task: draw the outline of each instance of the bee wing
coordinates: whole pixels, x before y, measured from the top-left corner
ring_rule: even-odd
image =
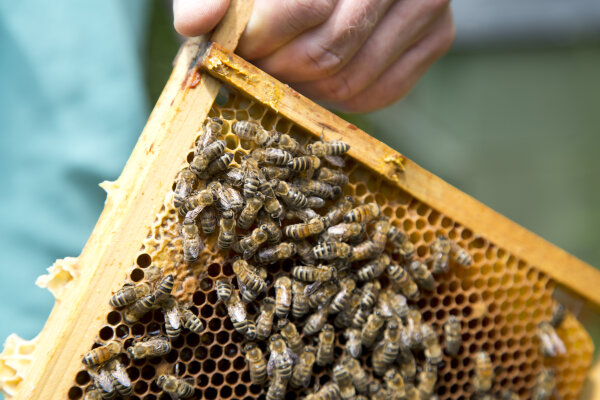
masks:
[[[115,390],[113,382],[111,376],[106,370],[100,369],[97,374],[91,373],[93,377],[95,384],[99,387],[105,392],[109,393]]]
[[[551,356],[555,356],[556,354],[556,350],[555,345],[552,339],[546,334],[542,334],[541,336],[540,334],[540,340],[544,349],[544,351],[551,355]]]
[[[293,365],[298,363],[300,359],[299,356],[290,349],[288,347],[287,352],[287,356],[290,358]]]
[[[332,165],[338,167],[345,167],[345,162],[343,158],[339,156],[327,155],[326,156],[325,154],[324,159]]]
[[[274,371],[275,365],[278,358],[278,356],[275,352],[271,352],[269,359],[267,363],[267,372],[268,376],[272,376]]]
[[[244,308],[242,304],[238,303],[231,306],[231,315],[233,319],[237,322],[241,322],[245,320],[246,318],[246,313]]]
[[[314,293],[319,289],[322,284],[322,282],[318,281],[316,281],[312,283],[307,285],[304,290],[304,294],[308,296],[312,295]]]
[[[557,332],[553,332],[552,336],[551,334],[551,339],[554,346],[554,348],[558,354],[565,354],[566,352],[566,348],[563,341],[560,338],[556,333]]]
[[[121,363],[117,362],[114,370],[111,371],[111,374],[114,379],[122,385],[126,387],[130,387],[131,385],[131,381],[125,369]]]
[[[173,307],[165,312],[165,318],[168,319],[169,324],[175,329],[179,328],[181,325],[181,319],[179,313],[179,312],[176,307]]]

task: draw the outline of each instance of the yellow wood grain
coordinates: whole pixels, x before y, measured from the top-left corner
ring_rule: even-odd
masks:
[[[323,134],[326,140],[341,139],[351,145],[349,155],[415,197],[475,232],[484,236],[496,245],[504,248],[549,275],[557,282],[564,285],[600,307],[600,272],[587,264],[494,211],[425,170],[386,145],[293,90],[234,54],[214,43],[208,47],[204,56],[199,60],[201,68],[231,86],[239,89],[317,136]]]

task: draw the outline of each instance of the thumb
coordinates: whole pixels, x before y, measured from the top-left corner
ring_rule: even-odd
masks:
[[[205,0],[201,1],[195,0],[174,0],[173,4],[174,22],[174,26],[178,33],[185,36],[198,36],[209,32],[215,27],[225,14],[231,0]]]

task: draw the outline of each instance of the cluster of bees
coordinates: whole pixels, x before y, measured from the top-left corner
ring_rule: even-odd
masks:
[[[84,355],[82,361],[95,384],[86,393],[85,400],[113,399],[118,396],[127,397],[133,393],[132,383],[123,364],[123,357],[128,357],[134,360],[166,356],[172,351],[171,341],[178,338],[183,328],[199,333],[204,329],[204,323],[186,306],[180,304],[171,294],[174,284],[174,274],[161,276],[159,268],[151,267],[145,273],[146,279],[140,283],[127,283],[110,298],[109,302],[112,307],[122,310],[123,319],[128,323],[135,323],[147,313],[155,309],[161,309],[165,319],[165,335],[147,337],[133,342],[131,346],[125,349],[122,343],[116,340],[95,348]],[[156,381],[157,385],[176,399],[192,397],[195,388],[188,382],[177,377],[177,370],[174,375],[166,374],[159,376]]]
[[[243,348],[252,383],[265,387],[267,400],[282,400],[288,390],[304,390],[307,399],[436,399],[435,388],[444,350],[450,357],[457,356],[461,347],[461,322],[458,316],[450,316],[443,326],[444,347],[431,325],[425,322],[414,304],[423,291],[434,291],[435,277],[449,270],[451,264],[467,267],[473,262],[469,253],[445,236],[439,235],[431,245],[428,260],[418,259],[411,241],[384,216],[376,203],[358,204],[342,191],[348,180],[342,169],[349,146],[341,141],[319,141],[303,146],[289,135],[265,130],[258,124],[247,121],[234,122],[232,130],[241,140],[253,143],[253,150],[238,163],[221,138],[223,120],[212,118],[206,122],[189,166],[177,173],[174,189],[174,204],[182,218],[181,234],[184,261],[194,263],[204,248],[206,237],[216,234],[216,247],[224,252],[235,274],[234,280],[219,278],[215,284],[218,300],[223,303],[234,328],[247,338]],[[171,349],[170,340],[177,337],[182,327],[200,333],[203,329],[202,320],[172,297],[173,276],[149,272],[147,282],[126,285],[110,299],[113,307],[122,307],[125,322],[135,322],[151,309],[161,308],[165,316],[165,335],[140,340],[125,351],[133,359],[166,355]],[[117,356],[123,353],[122,345],[115,341],[94,349],[83,358],[96,385],[88,394],[90,399],[130,395],[131,383]],[[475,373],[473,384],[478,399],[492,399],[490,392],[494,375],[490,356],[483,351],[474,355]],[[540,325],[538,334],[543,354],[550,357],[565,351],[554,329],[564,317],[564,309],[558,308],[551,322]],[[194,387],[179,377],[175,375],[161,375],[155,382],[175,399],[192,397]],[[553,371],[543,370],[533,394],[535,400],[548,400],[554,391]],[[274,296],[269,296],[268,266],[285,260],[292,260],[291,272],[274,276]],[[329,372],[332,379],[320,387],[316,381],[310,389],[315,364]],[[335,337],[340,335],[344,348],[343,355],[334,356]],[[507,391],[495,395],[504,400],[519,399],[517,394]],[[257,302],[258,316],[251,318],[246,305]]]

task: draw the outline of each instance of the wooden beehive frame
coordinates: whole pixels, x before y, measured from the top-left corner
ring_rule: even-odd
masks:
[[[234,49],[248,19],[251,2],[233,1],[230,10],[210,40],[221,44],[210,44],[203,38],[189,40],[182,48],[177,58],[174,70],[122,174],[116,182],[105,186],[108,193],[105,209],[79,259],[81,275],[71,283],[54,308],[39,338],[33,357],[32,366],[20,389],[17,399],[64,399],[79,366],[82,354],[87,351],[109,309],[105,296],[123,284],[129,266],[162,204],[164,193],[170,190],[173,179],[185,156],[180,150],[182,143],[186,146],[195,140],[197,128],[205,119],[216,97],[222,81],[242,91],[286,117],[316,136],[324,135],[326,139],[342,139],[352,145],[350,156],[417,198],[528,262],[591,303],[600,306],[600,294],[596,288],[600,282],[600,274],[593,268],[493,211],[424,170],[398,153],[227,51]]]

